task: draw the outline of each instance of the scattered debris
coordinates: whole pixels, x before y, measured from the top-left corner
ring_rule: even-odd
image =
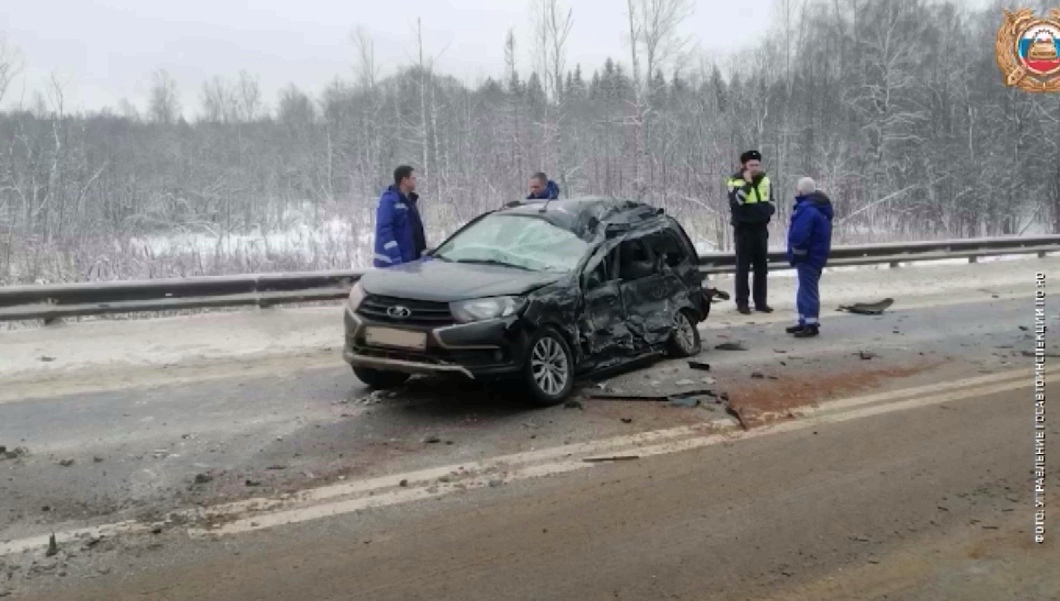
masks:
[[[152,534],[158,535],[162,533],[164,531],[163,530],[162,526],[158,525],[157,525],[151,530]]]
[[[856,314],[867,315],[877,315],[881,314],[895,302],[892,298],[886,298],[882,300],[874,303],[855,303],[851,305],[842,305],[838,307],[837,311],[844,311]]]
[[[59,465],[63,467],[69,467],[75,464],[75,460],[71,458],[67,458],[59,461]]]
[[[205,473],[201,473],[196,475],[194,479],[194,483],[199,485],[208,483],[213,480],[213,476]]]
[[[585,398],[589,400],[625,401],[664,401],[668,399],[669,395],[655,395],[633,394],[612,394],[588,394]]]
[[[49,512],[51,511],[51,507],[47,505],[45,505],[41,508],[42,512]]]
[[[640,458],[639,455],[627,455],[623,456],[596,457],[590,458],[584,458],[583,461],[592,463],[616,461],[635,460]]]
[[[1027,357],[1035,357],[1036,353],[1033,351],[1029,351],[1025,350],[1021,352],[1022,356]],[[1051,353],[1045,352],[1042,356],[1050,358],[1060,358],[1060,354],[1056,353]]]
[[[772,352],[779,354],[785,354],[789,351],[778,349],[774,349],[774,351]]]
[[[448,483],[451,481],[451,477],[448,475],[443,475],[438,478],[438,481],[442,483]]]
[[[709,371],[711,368],[710,364],[701,362],[693,361],[688,361],[688,368],[704,371]]]
[[[55,357],[47,356],[40,356],[39,359],[42,362],[53,362],[57,359]]]
[[[564,407],[567,409],[583,409],[583,406],[581,402],[575,399],[572,399],[565,402]]]
[[[45,555],[48,557],[56,556],[59,552],[56,539],[54,534],[50,534],[48,548]]]
[[[694,381],[690,379],[684,379],[677,381],[673,384],[676,386],[689,386],[694,385]]]
[[[716,345],[715,350],[736,351],[746,351],[748,350],[742,343],[738,342],[727,342]]]
[[[93,462],[96,463],[100,463],[104,462],[104,458],[99,456],[93,456]]]
[[[402,479],[399,483],[399,487],[403,488],[408,487],[409,483],[407,479]]]
[[[622,423],[629,424],[633,422],[633,419],[631,418],[621,418]]]
[[[671,406],[692,408],[700,405],[699,399],[692,397],[681,396],[683,397],[679,397],[671,398],[669,403]]]
[[[866,560],[869,563],[875,565],[879,564],[881,562],[877,559],[873,558],[870,558]]]
[[[861,360],[870,360],[879,357],[876,353],[869,351],[860,351],[857,353]]]
[[[489,482],[489,486],[494,488],[502,486],[505,482],[501,479],[491,479]]]
[[[247,479],[244,484],[248,487],[256,487],[261,486],[261,482],[255,480],[249,479]]]
[[[427,444],[435,444],[441,442],[441,440],[438,436],[434,435],[433,435],[426,437],[423,442]]]
[[[103,536],[90,536],[84,543],[84,548],[89,549],[99,544],[103,540]]]
[[[267,470],[276,471],[284,470],[288,467],[284,465],[272,465],[267,468]]]
[[[748,431],[749,427],[744,418],[741,410],[730,405],[726,405],[726,413],[730,414],[736,418],[739,424],[744,431]]]
[[[1022,331],[1029,331],[1030,328],[1028,326],[1020,325],[1019,328]]]
[[[764,379],[765,377],[764,373],[758,372],[754,372],[750,375],[752,379]]]

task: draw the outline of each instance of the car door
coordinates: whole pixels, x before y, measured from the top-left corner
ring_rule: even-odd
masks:
[[[627,325],[633,336],[635,352],[642,352],[651,347],[666,342],[672,331],[674,304],[671,298],[675,290],[676,279],[663,268],[662,258],[654,250],[651,237],[647,235],[632,235],[619,245],[620,267],[620,288]]]
[[[599,251],[587,264],[582,277],[584,309],[579,317],[579,328],[582,334],[582,343],[585,348],[586,354],[595,359],[605,359],[616,354],[624,354],[623,349],[630,347],[631,335],[625,323],[625,315],[617,271],[617,249],[612,248]]]

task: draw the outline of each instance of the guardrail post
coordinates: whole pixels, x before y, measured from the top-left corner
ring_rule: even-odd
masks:
[[[970,256],[969,258],[968,256],[968,262],[969,264],[973,264],[978,262],[978,257],[974,256]]]
[[[1046,258],[1046,257],[1048,253],[1044,251],[1037,253],[1038,258]]]
[[[895,261],[889,263],[889,268],[897,268],[900,266],[900,262]]]

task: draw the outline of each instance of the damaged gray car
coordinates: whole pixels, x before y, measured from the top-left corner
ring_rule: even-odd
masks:
[[[576,378],[652,355],[689,356],[700,353],[701,343],[697,325],[708,317],[715,290],[706,287],[706,276],[699,271],[696,249],[680,224],[661,209],[635,201],[592,197],[512,204],[475,218],[419,261],[367,272],[351,290],[345,313],[345,343],[343,355],[359,379],[372,388],[383,389],[403,384],[411,374],[449,374],[477,380],[520,379],[532,401],[543,406],[559,403],[570,394]]]

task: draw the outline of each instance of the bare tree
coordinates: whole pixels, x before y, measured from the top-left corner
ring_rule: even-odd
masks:
[[[258,77],[250,74],[244,70],[240,70],[237,88],[237,97],[239,109],[239,114],[243,121],[249,122],[254,121],[258,117],[262,110],[262,105],[260,87]]]
[[[573,9],[564,10],[559,0],[535,0],[534,8],[536,24],[535,35],[539,59],[547,93],[556,101],[562,90],[563,77],[566,73],[566,46],[568,37],[573,24]]]
[[[234,91],[229,83],[223,78],[219,76],[215,76],[203,84],[202,97],[202,117],[204,121],[227,123],[236,117]]]
[[[11,83],[21,72],[24,67],[24,61],[20,50],[8,42],[6,36],[0,32],[0,102],[1,104]]]
[[[664,67],[672,60],[681,56],[687,49],[689,38],[679,32],[680,25],[694,13],[695,7],[693,0],[637,0],[640,8],[639,40],[644,49],[646,81],[650,84],[656,72]]]
[[[378,74],[378,65],[375,58],[374,43],[369,32],[363,26],[359,26],[350,35],[356,50],[356,70],[358,82],[363,89],[374,89]]]
[[[173,124],[181,114],[181,105],[177,85],[167,71],[163,69],[155,72],[153,76],[153,85],[150,93],[149,108],[149,113],[154,123]]]

